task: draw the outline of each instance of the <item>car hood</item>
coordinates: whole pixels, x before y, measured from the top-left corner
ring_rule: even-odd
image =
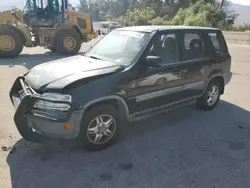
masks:
[[[26,82],[31,87],[36,90],[57,89],[61,89],[70,84],[80,79],[90,77],[97,76],[105,74],[118,72],[124,69],[124,67],[111,62],[93,59],[83,56],[79,55],[79,56],[70,57],[58,60],[53,61],[36,66],[29,71],[25,77]]]

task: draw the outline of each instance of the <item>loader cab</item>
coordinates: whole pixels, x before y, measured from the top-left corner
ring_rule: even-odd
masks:
[[[24,9],[24,17],[23,19],[25,23],[26,24],[30,26],[51,26],[57,23],[64,23],[65,21],[64,13],[66,8],[68,8],[68,4],[67,0],[27,0]]]

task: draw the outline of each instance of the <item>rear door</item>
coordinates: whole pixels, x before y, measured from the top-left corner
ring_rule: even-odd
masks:
[[[182,33],[179,44],[180,48],[180,57],[179,68],[182,70],[186,70],[181,72],[183,79],[183,88],[180,92],[176,93],[173,97],[173,101],[177,101],[190,98],[195,97],[201,94],[203,90],[205,82],[206,75],[205,74],[209,68],[209,64],[210,60],[205,50],[204,40],[203,37],[205,33],[201,30],[183,30]]]

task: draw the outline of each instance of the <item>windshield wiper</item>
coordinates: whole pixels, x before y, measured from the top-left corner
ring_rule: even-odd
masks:
[[[87,56],[88,57],[93,58],[91,59],[102,60],[101,58],[91,55]]]

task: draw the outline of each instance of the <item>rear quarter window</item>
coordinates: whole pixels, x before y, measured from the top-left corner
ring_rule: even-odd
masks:
[[[211,42],[213,46],[215,51],[217,52],[215,53],[225,53],[227,52],[227,48],[222,34],[218,32],[209,32],[208,35]]]

